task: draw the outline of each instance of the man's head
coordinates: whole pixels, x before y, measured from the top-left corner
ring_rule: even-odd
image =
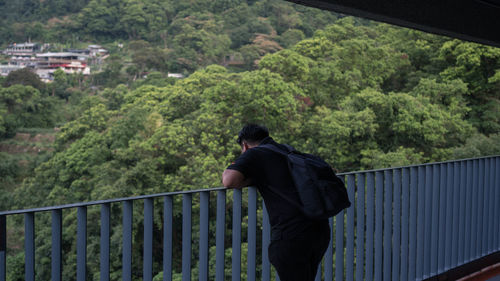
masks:
[[[269,132],[267,127],[254,124],[248,124],[242,128],[238,135],[237,143],[242,147],[242,152],[244,152],[248,149],[259,145],[262,140],[269,136]]]

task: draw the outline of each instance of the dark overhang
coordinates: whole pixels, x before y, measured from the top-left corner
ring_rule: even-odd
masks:
[[[500,47],[500,0],[477,0],[459,1],[421,0],[314,0],[310,1],[304,0],[287,0],[296,3],[356,16],[433,33],[489,45]]]

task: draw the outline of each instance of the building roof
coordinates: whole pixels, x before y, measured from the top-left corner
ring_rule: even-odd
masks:
[[[86,58],[89,56],[83,54],[71,52],[50,52],[48,53],[38,54],[35,56],[40,57],[79,57]]]
[[[500,25],[500,0],[443,1],[435,0],[317,0],[310,1],[305,0],[287,0],[291,2],[366,18],[433,33],[489,45],[500,47],[500,33],[498,29]]]

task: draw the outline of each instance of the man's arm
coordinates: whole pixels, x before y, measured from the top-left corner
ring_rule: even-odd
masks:
[[[250,185],[251,179],[245,179],[245,178],[244,174],[239,171],[231,169],[227,169],[223,172],[222,177],[222,183],[224,187],[229,188],[235,188],[240,189],[249,185]]]

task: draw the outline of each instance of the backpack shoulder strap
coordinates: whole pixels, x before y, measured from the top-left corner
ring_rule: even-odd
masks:
[[[263,148],[274,151],[275,152],[283,155],[286,156],[290,153],[296,151],[292,146],[285,144],[284,145],[287,149],[287,151],[285,151],[272,144],[265,144],[257,146],[257,148]]]

